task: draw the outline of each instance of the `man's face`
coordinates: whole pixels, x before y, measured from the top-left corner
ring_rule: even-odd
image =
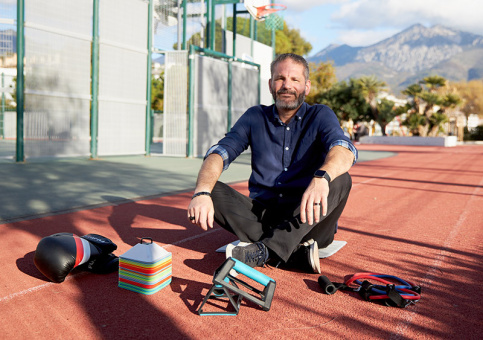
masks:
[[[304,74],[304,66],[289,59],[286,59],[276,65],[272,77],[269,81],[269,87],[275,102],[277,108],[283,110],[295,110],[303,103],[310,90],[310,80],[306,80]]]

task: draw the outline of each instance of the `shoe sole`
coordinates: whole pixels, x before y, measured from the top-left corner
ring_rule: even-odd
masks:
[[[236,245],[235,245],[231,243],[227,245],[225,251],[226,259],[233,256],[232,255],[233,249],[238,246],[246,246],[250,244],[252,244],[248,242],[240,242]],[[239,274],[233,269],[231,269],[229,273],[231,276],[235,277]]]
[[[318,246],[317,242],[312,239],[310,240],[305,242],[304,244],[305,246],[309,246],[309,261],[312,269],[314,273],[318,273],[319,274],[321,273],[320,262],[318,251]]]
[[[234,248],[238,246],[243,247],[248,245],[252,243],[246,242],[240,242],[236,245],[235,245],[231,243],[226,246],[225,252],[226,258],[232,257],[232,253]]]

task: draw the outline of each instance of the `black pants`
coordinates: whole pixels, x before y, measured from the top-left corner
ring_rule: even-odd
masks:
[[[351,176],[347,172],[333,180],[329,186],[328,207],[327,216],[322,216],[319,223],[311,225],[300,222],[300,205],[291,208],[276,206],[266,206],[257,201],[243,195],[222,182],[217,182],[212,192],[212,198],[215,210],[215,221],[225,229],[234,234],[243,242],[254,242],[261,241],[282,260],[286,262],[299,244],[310,239],[317,241],[319,248],[323,248],[332,243],[337,227],[338,220],[346,204],[352,184]]]

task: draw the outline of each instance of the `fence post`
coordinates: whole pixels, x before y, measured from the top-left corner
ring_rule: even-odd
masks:
[[[147,65],[146,102],[146,118],[145,147],[146,155],[150,155],[151,151],[151,147],[152,137],[151,139],[152,131],[151,132],[152,127],[151,120],[152,122],[151,101],[151,86],[152,72],[151,68],[152,64],[152,28],[153,4],[153,0],[149,0],[148,9],[148,25],[147,48],[148,52],[147,59]]]
[[[96,159],[98,155],[98,143],[97,145],[98,137],[98,99],[99,77],[99,0],[93,0],[93,25],[92,48],[92,72],[91,89],[92,93],[91,112],[91,158]]]
[[[188,57],[189,66],[188,95],[188,134],[187,153],[187,157],[193,157],[193,132],[194,126],[193,128],[194,110],[194,67],[195,49],[195,45],[190,45]]]
[[[25,55],[24,46],[24,21],[25,15],[24,0],[17,0],[17,86],[16,90],[17,108],[17,124],[16,147],[16,161],[21,162],[25,161],[24,146],[24,53]]]
[[[4,89],[5,85],[4,76],[5,76],[3,72],[2,71],[1,78],[1,82],[2,94],[1,103],[0,122],[0,138],[4,139],[4,122],[5,104],[5,98]]]
[[[228,75],[227,102],[227,132],[229,132],[231,128],[232,120],[232,81],[233,75],[232,77],[233,70],[233,66],[232,61],[230,58],[228,61]]]
[[[187,0],[183,0],[182,9],[183,7],[183,30],[182,49],[185,50],[186,50],[186,46],[187,30]]]

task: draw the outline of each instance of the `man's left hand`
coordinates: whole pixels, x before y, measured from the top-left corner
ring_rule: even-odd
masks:
[[[302,197],[300,208],[300,218],[302,223],[308,222],[309,225],[320,222],[321,211],[322,212],[322,216],[326,216],[328,210],[327,203],[327,198],[329,194],[329,185],[328,181],[324,178],[313,178],[309,185],[305,191]]]

